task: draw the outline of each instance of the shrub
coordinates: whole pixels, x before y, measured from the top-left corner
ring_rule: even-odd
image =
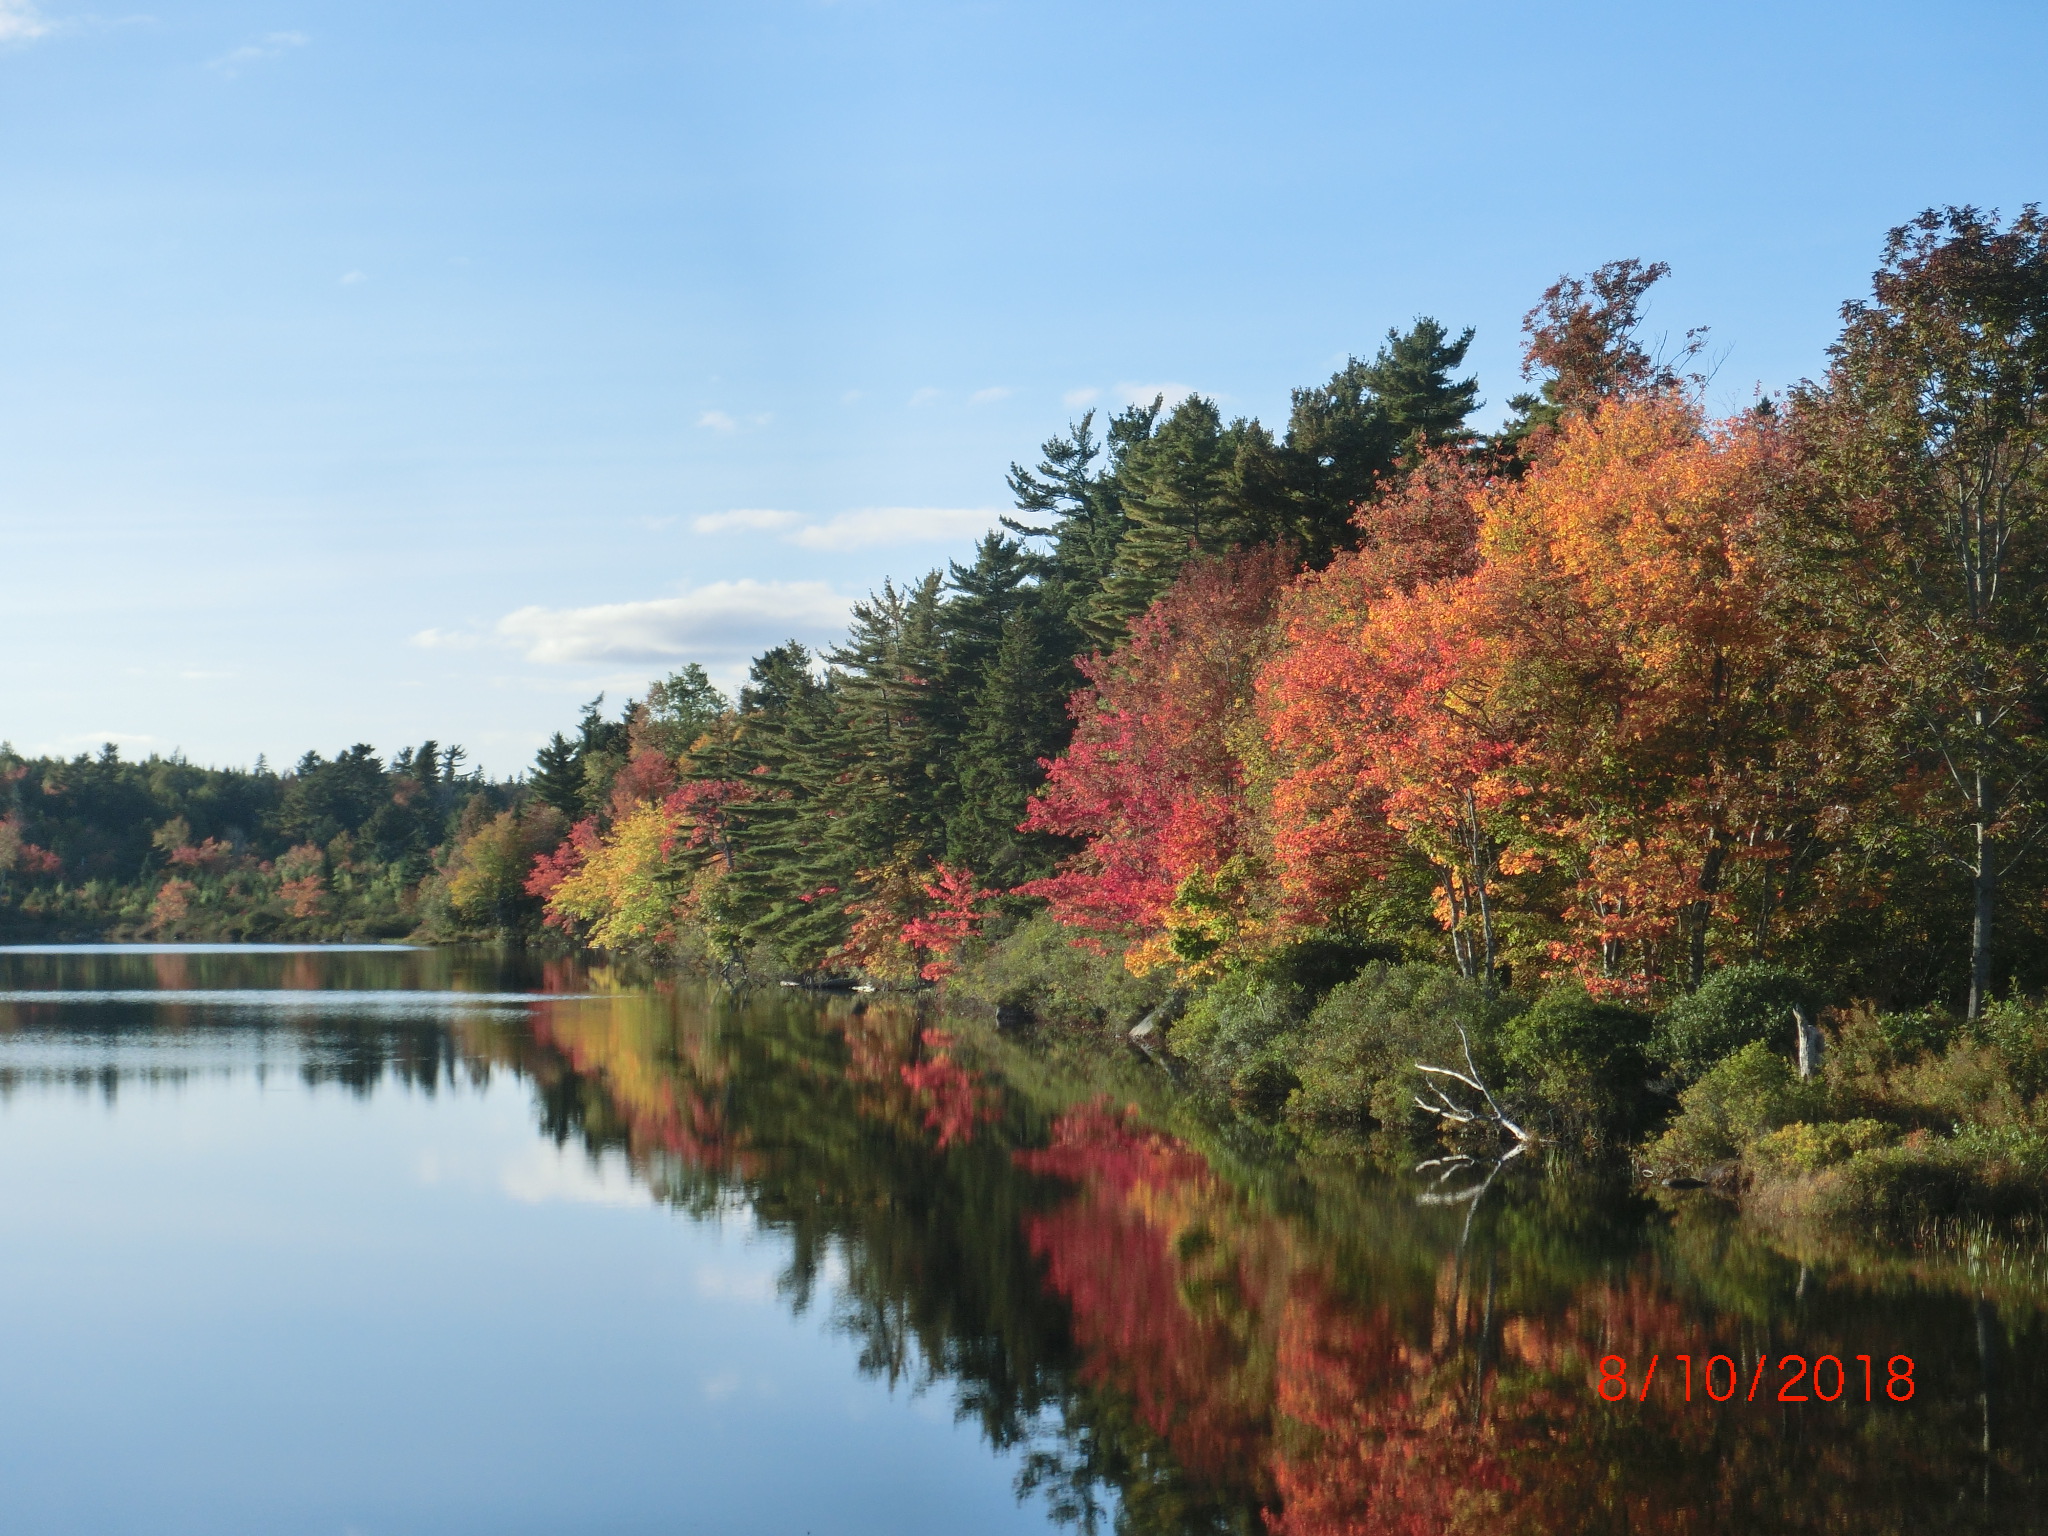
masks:
[[[1975,1027],[1976,1036],[1997,1053],[2005,1067],[2007,1079],[2016,1093],[2029,1101],[2048,1089],[2048,1003],[2030,1002],[2013,998],[1993,1001]]]
[[[1800,1082],[1787,1061],[1760,1041],[1753,1041],[1715,1065],[1681,1094],[1679,1115],[1646,1152],[1651,1164],[1661,1168],[1695,1169],[1741,1156],[1755,1140],[1796,1120],[1819,1118],[1825,1093],[1817,1083]]]
[[[1230,1079],[1229,1094],[1233,1107],[1245,1114],[1268,1121],[1278,1118],[1299,1084],[1299,1078],[1291,1066],[1278,1054],[1268,1054],[1252,1060],[1236,1071]]]
[[[1258,973],[1269,981],[1298,989],[1310,1006],[1340,984],[1350,980],[1375,961],[1393,963],[1400,959],[1396,948],[1335,929],[1328,929],[1300,936],[1277,950],[1258,967]]]
[[[1752,1162],[1761,1172],[1781,1174],[1811,1174],[1844,1162],[1859,1153],[1885,1146],[1897,1139],[1897,1129],[1874,1119],[1861,1118],[1843,1122],[1794,1122],[1762,1136],[1749,1151]]]
[[[1418,963],[1392,965],[1382,962],[1370,965],[1356,979],[1336,988],[1318,1005],[1298,1031],[1294,1065],[1301,1084],[1288,1101],[1286,1114],[1295,1123],[1349,1128],[1418,1128],[1428,1121],[1411,1103],[1422,1084],[1416,1061],[1463,1069],[1464,1059],[1457,1028],[1464,1026],[1483,1077],[1491,1083],[1499,1078],[1499,1027],[1522,1006],[1511,998],[1490,996],[1477,984],[1444,967]]]
[[[1131,1022],[1167,997],[1168,984],[1162,971],[1142,979],[1131,976],[1118,955],[1077,946],[1074,932],[1040,912],[1003,934],[963,946],[959,968],[947,981],[948,997],[971,1003],[1020,1008],[1038,1018],[1067,1023],[1121,1024]]]
[[[1551,1138],[1589,1146],[1617,1137],[1633,1137],[1648,1112],[1646,1046],[1653,1026],[1649,1016],[1621,1005],[1597,1001],[1576,988],[1554,991],[1505,1024],[1501,1051],[1513,1085],[1535,1101],[1536,1119]]]
[[[1793,971],[1762,964],[1743,964],[1718,970],[1690,995],[1672,1004],[1661,1019],[1652,1043],[1654,1051],[1684,1083],[1695,1080],[1716,1063],[1751,1043],[1760,1043],[1789,1057],[1795,1049],[1794,1006],[1805,1008],[1811,1017],[1820,1000],[1811,983]]]
[[[1897,1230],[1928,1219],[1962,1215],[1998,1219],[2037,1213],[2042,1209],[2044,1181],[2048,1181],[2048,1145],[2038,1133],[2019,1127],[1994,1128],[1966,1126],[1947,1140],[1917,1131],[1895,1145],[1859,1153],[1821,1177],[1813,1212],[1821,1218],[1874,1230]]]
[[[1245,1067],[1273,1052],[1283,1037],[1298,1028],[1307,1014],[1309,1000],[1300,988],[1284,982],[1269,981],[1256,971],[1232,972],[1197,996],[1169,1033],[1168,1044],[1175,1055],[1213,1084],[1230,1084]]]

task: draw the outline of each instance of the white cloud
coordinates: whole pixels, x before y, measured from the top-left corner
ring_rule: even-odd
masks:
[[[0,43],[25,42],[48,35],[52,29],[51,23],[42,16],[31,0],[0,0]]]
[[[1006,386],[992,386],[975,391],[970,397],[970,404],[978,405],[996,402],[1008,397],[1013,392]]]
[[[1119,383],[1116,388],[1117,394],[1126,405],[1149,405],[1156,398],[1163,397],[1165,409],[1170,410],[1190,395],[1197,392],[1194,387],[1172,382],[1159,383]]]
[[[712,534],[738,529],[761,531],[773,531],[787,528],[803,521],[800,515],[793,512],[764,509],[737,509],[724,512],[702,515],[693,520],[692,528],[699,534]]]
[[[481,637],[473,633],[429,628],[420,631],[409,637],[408,643],[418,648],[462,650],[473,649],[482,643]]]
[[[940,398],[943,392],[937,388],[927,386],[915,390],[909,398],[909,406],[918,407]]]
[[[698,417],[697,426],[725,434],[737,432],[739,424],[736,419],[726,412],[718,410],[711,410],[703,413]]]
[[[1062,397],[1063,404],[1070,408],[1079,408],[1092,404],[1100,397],[1101,391],[1093,387],[1083,387],[1067,391]]]
[[[790,511],[762,509],[741,509],[701,515],[691,525],[698,534],[717,534],[740,530],[778,534],[783,542],[805,549],[838,552],[869,547],[975,538],[995,524],[1001,514],[995,510],[924,507],[881,507],[849,510],[821,520]]]
[[[354,286],[366,282],[369,275],[360,270],[350,270],[342,275],[339,280],[341,286]]]
[[[209,62],[207,67],[230,78],[250,67],[280,57],[290,51],[307,45],[312,40],[305,34],[293,30],[270,33]]]
[[[657,662],[688,658],[704,660],[747,651],[791,637],[838,633],[849,619],[850,601],[822,582],[764,582],[745,580],[709,584],[674,597],[570,609],[523,608],[502,618],[496,627],[499,638],[523,648],[529,661],[546,664],[585,664],[597,662]]]
[[[838,551],[881,545],[974,538],[997,524],[1000,513],[994,510],[915,507],[885,507],[853,510],[784,535],[785,541],[808,549]]]

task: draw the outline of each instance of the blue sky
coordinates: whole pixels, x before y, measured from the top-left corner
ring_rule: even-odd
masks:
[[[1864,291],[1884,230],[1932,202],[2015,207],[2048,194],[2048,9],[2035,4],[1201,4],[931,3],[585,4],[143,0],[0,0],[0,533],[8,564],[0,733],[22,750],[174,750],[211,763],[440,738],[509,773],[600,688],[618,699],[687,658],[729,679],[766,643],[830,638],[850,596],[963,554],[1006,501],[1002,473],[1085,406],[1192,387],[1277,425],[1291,386],[1315,382],[1419,313],[1479,329],[1471,359],[1493,409],[1515,390],[1518,319],[1550,279],[1624,255],[1670,261],[1651,328],[1713,327],[1717,407],[1819,371],[1841,301]]]

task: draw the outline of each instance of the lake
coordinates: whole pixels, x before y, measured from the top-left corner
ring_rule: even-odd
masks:
[[[1762,1235],[1706,1194],[1653,1194],[1539,1163],[1421,1173],[1291,1152],[1259,1128],[1213,1117],[1153,1066],[1054,1037],[1020,1040],[907,1003],[707,988],[591,963],[392,947],[55,947],[0,950],[0,1490],[11,1531],[140,1533],[1147,1532],[2037,1531],[2048,1418],[2042,1265],[1994,1246],[1936,1257]]]

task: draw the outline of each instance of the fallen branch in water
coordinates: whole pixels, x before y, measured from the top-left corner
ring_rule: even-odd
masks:
[[[1479,1094],[1485,1102],[1485,1111],[1468,1108],[1452,1099],[1444,1088],[1435,1083],[1426,1083],[1424,1087],[1431,1097],[1414,1096],[1416,1107],[1458,1127],[1489,1122],[1514,1139],[1518,1151],[1534,1142],[1536,1138],[1506,1115],[1479,1075],[1466,1032],[1462,1025],[1454,1025],[1458,1030],[1467,1070],[1463,1072],[1418,1062],[1414,1066],[1421,1073],[1452,1080]]]

